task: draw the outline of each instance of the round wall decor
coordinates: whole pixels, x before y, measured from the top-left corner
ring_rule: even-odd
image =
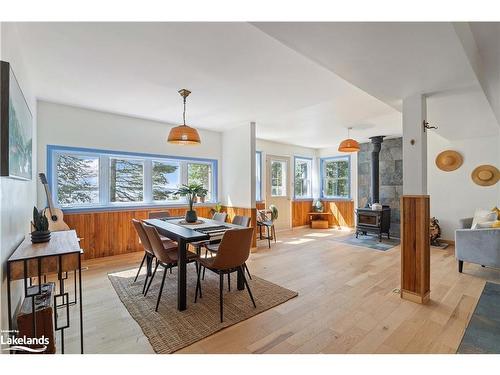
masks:
[[[481,186],[491,186],[495,184],[499,181],[500,177],[500,172],[495,166],[491,165],[481,165],[474,169],[471,175],[472,180],[477,184]]]
[[[447,150],[438,154],[435,161],[437,167],[441,170],[449,172],[449,171],[453,171],[457,169],[462,165],[463,161],[462,155],[456,151],[452,150]]]

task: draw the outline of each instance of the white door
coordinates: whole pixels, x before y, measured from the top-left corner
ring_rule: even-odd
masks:
[[[278,218],[275,222],[276,229],[291,229],[291,194],[290,189],[291,185],[290,174],[290,158],[270,155],[267,155],[266,160],[266,206],[275,205],[278,210]]]

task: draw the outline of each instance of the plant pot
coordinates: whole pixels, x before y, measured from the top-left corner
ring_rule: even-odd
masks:
[[[186,213],[185,218],[186,222],[191,223],[193,223],[197,221],[197,214],[195,210],[188,210]]]
[[[31,232],[31,239],[32,243],[40,243],[47,242],[49,241],[51,236],[51,232],[49,231],[35,231]]]

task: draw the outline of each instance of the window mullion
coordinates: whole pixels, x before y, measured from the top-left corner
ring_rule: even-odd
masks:
[[[144,203],[148,203],[148,204],[153,202],[152,185],[152,163],[151,159],[145,159],[144,162],[143,189],[144,199]]]
[[[109,170],[110,166],[109,157],[106,155],[100,155],[99,162],[99,199],[101,205],[109,205]]]

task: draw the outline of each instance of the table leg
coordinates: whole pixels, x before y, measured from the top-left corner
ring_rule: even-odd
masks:
[[[187,306],[187,295],[186,297],[187,291],[186,276],[187,244],[184,239],[179,239],[178,244],[178,297],[177,295],[178,303],[178,310],[181,311],[186,310]]]
[[[240,267],[237,271],[237,289],[239,290],[243,290],[244,288],[244,281],[242,272],[240,268],[242,267]]]
[[[82,287],[81,266],[81,254],[79,254],[78,264],[79,290],[79,302],[80,324],[80,336],[81,354],[85,353],[84,352],[83,341],[83,313],[82,292]],[[76,293],[76,272],[75,274],[75,295]],[[75,296],[75,303],[76,301],[76,294]]]

